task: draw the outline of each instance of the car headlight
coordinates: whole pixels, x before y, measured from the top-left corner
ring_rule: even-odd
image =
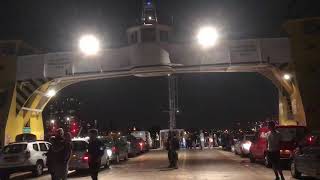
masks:
[[[249,151],[251,146],[251,142],[247,142],[243,144],[242,145],[242,146],[244,149]]]
[[[107,150],[107,154],[110,158],[112,155],[112,150],[108,149]]]

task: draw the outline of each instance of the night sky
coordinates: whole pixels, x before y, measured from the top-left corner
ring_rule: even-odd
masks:
[[[125,31],[127,27],[136,23],[139,16],[139,1],[133,0],[43,0],[2,0],[0,7],[0,40],[12,39],[23,40],[35,47],[49,52],[75,50],[79,36],[84,33],[96,33],[103,40],[104,47],[114,47],[124,45],[126,40]],[[173,15],[174,22],[175,36],[174,41],[185,42],[193,40],[195,31],[203,24],[215,24],[227,39],[263,37],[277,37],[286,35],[280,26],[289,18],[320,16],[320,7],[319,0],[166,0],[158,0],[158,11],[160,22],[168,23]],[[181,113],[178,117],[178,127],[182,128],[199,127],[213,128],[230,126],[233,122],[238,121],[244,122],[249,121],[262,120],[278,113],[277,91],[270,81],[255,73],[213,73],[209,74],[192,74],[179,76],[179,89]],[[57,98],[74,95],[84,102],[85,111],[80,115],[85,119],[97,119],[102,126],[107,127],[112,119],[115,127],[126,127],[133,124],[139,127],[147,128],[153,125],[159,125],[163,127],[167,126],[168,114],[161,112],[168,106],[167,77],[145,78],[130,77],[118,79],[84,82],[69,87],[60,92]]]

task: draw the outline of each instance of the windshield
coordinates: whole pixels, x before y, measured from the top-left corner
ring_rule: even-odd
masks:
[[[73,151],[83,151],[87,150],[88,146],[88,143],[84,141],[72,141]]]
[[[305,133],[305,128],[301,127],[291,128],[286,128],[282,127],[277,129],[280,132],[281,136],[281,140],[284,141],[299,141],[305,137],[306,131]]]
[[[5,147],[4,148],[2,152],[4,153],[2,154],[7,154],[20,153],[24,151],[26,149],[27,145],[28,144],[11,144],[13,145],[9,145]]]

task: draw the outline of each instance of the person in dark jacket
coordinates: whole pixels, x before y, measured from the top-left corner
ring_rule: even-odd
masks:
[[[96,129],[91,129],[89,132],[89,136],[90,138],[88,148],[89,159],[88,162],[90,173],[92,180],[97,180],[98,178],[98,174],[101,164],[101,159],[103,155],[104,151],[104,146],[102,142],[98,139],[97,140],[98,132]]]
[[[168,156],[169,162],[169,168],[178,168],[177,161],[178,163],[178,155],[177,150],[179,150],[179,141],[177,137],[176,137],[172,131],[169,131],[169,133],[167,143]]]
[[[64,137],[64,132],[62,128],[58,128],[60,129],[57,129],[56,135],[50,148],[48,152],[48,164],[49,170],[53,180],[63,180],[67,179],[68,168],[67,163],[68,165],[68,160],[70,156],[70,153],[67,147]]]

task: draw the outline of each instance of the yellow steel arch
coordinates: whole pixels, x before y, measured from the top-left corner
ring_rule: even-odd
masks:
[[[288,82],[282,78],[283,72],[276,67],[266,64],[261,64],[257,65],[251,65],[216,67],[215,65],[209,66],[174,67],[165,69],[152,67],[152,69],[143,69],[114,72],[104,73],[89,75],[74,76],[58,78],[44,84],[37,89],[31,96],[20,111],[15,115],[16,104],[15,100],[16,92],[14,92],[5,131],[6,144],[13,141],[15,136],[22,133],[22,129],[27,126],[31,128],[31,133],[35,134],[38,139],[43,139],[44,135],[42,112],[48,102],[52,98],[45,95],[49,89],[53,89],[58,92],[69,85],[84,81],[129,76],[135,75],[140,77],[147,76],[153,76],[177,73],[190,73],[213,72],[258,72],[272,81],[279,90],[279,122],[283,125],[294,125],[296,124],[305,125],[305,117],[302,103],[299,91],[295,85],[295,81]],[[282,96],[282,91],[286,91],[290,99],[288,103],[288,99]],[[295,111],[289,113],[288,106],[294,106]]]

